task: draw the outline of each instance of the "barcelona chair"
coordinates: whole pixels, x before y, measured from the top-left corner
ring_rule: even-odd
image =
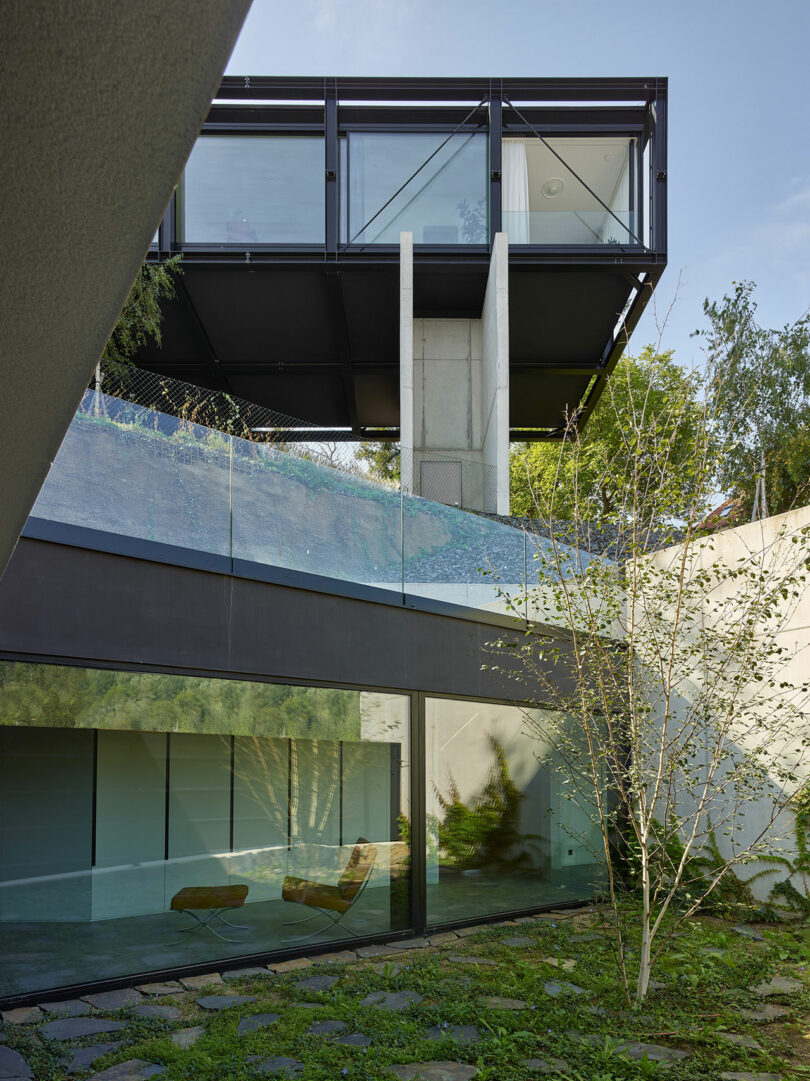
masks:
[[[284,926],[294,926],[311,921],[319,916],[326,916],[332,923],[303,938],[313,938],[329,927],[338,925],[355,937],[362,937],[343,922],[354,918],[347,915],[368,884],[377,855],[377,849],[362,836],[357,841],[345,868],[336,884],[327,884],[291,876],[285,878],[282,888],[282,899],[288,902],[304,905],[317,911],[301,920],[289,922]]]

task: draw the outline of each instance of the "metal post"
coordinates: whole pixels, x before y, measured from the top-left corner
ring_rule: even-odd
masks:
[[[652,246],[655,251],[666,251],[667,245],[667,86],[665,80],[656,83],[656,91],[653,104],[654,114],[653,139],[653,149],[651,157],[652,219]]]
[[[326,79],[324,85],[325,170],[325,248],[327,256],[336,256],[338,248],[339,226],[339,186],[338,181],[339,159],[338,114],[337,79]]]
[[[489,164],[490,172],[489,195],[489,228],[490,248],[494,242],[495,234],[501,231],[502,217],[502,94],[501,80],[497,80],[491,85],[489,107]]]
[[[425,695],[419,691],[411,699],[411,881],[411,924],[417,936],[424,932],[427,923],[426,902],[426,752]]]

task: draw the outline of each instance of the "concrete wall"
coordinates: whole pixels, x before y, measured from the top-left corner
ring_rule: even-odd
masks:
[[[482,317],[459,319],[413,318],[413,246],[410,232],[401,236],[400,297],[400,400],[403,485],[414,494],[473,510],[509,514],[509,415],[508,248],[505,234],[496,235]]]
[[[775,685],[769,688],[759,684],[746,696],[750,706],[755,693],[758,712],[782,701],[795,701],[804,708],[808,724],[787,725],[782,733],[769,735],[752,731],[750,723],[729,735],[743,753],[766,744],[770,763],[790,764],[798,780],[785,789],[774,768],[770,796],[747,802],[735,819],[735,843],[718,831],[717,841],[724,854],[740,851],[766,830],[764,839],[767,850],[792,860],[797,853],[792,812],[786,809],[772,822],[775,806],[810,779],[810,756],[801,743],[810,726],[806,695],[797,697],[791,689],[778,686],[782,680],[797,686],[810,675],[810,583],[805,584],[794,596],[783,597],[771,619],[778,645],[785,650],[785,662],[775,674]],[[721,602],[734,591],[740,589],[742,580],[730,576],[740,560],[749,560],[767,575],[785,575],[807,554],[808,540],[799,532],[810,525],[810,506],[767,519],[723,531],[703,543],[691,573],[698,574],[717,564],[729,571],[706,599],[700,617],[705,628],[730,619]],[[675,727],[709,678],[698,659],[692,671],[682,673],[674,723]],[[754,881],[751,887],[758,899],[766,900],[774,884],[786,878],[787,868],[775,867],[773,872]],[[654,560],[659,567],[675,567],[682,548],[673,547],[656,554]],[[736,867],[737,876],[745,880],[768,866],[759,859]],[[711,814],[714,823],[732,808],[730,798],[724,802],[721,793]],[[803,893],[810,885],[801,875],[793,875],[792,884]],[[764,640],[768,628],[763,617],[755,627],[755,635]],[[740,702],[740,717],[745,717],[745,688]]]

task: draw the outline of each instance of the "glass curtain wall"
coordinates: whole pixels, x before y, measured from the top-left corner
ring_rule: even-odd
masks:
[[[250,135],[202,135],[197,141],[187,163],[179,195],[177,229],[180,242],[236,245],[265,244],[323,244],[325,232],[324,140],[322,136]]]
[[[426,731],[426,865],[427,925],[431,925],[588,899],[596,895],[605,885],[601,835],[586,797],[572,801],[563,765],[546,732],[542,711],[482,702],[427,698],[425,703]]]
[[[455,133],[448,139],[445,133],[351,132],[341,142],[341,241],[345,244],[399,244],[400,231],[412,231],[415,244],[457,245],[462,244],[487,244],[489,239],[487,166],[487,136],[482,133]]]
[[[636,140],[631,138],[548,138],[545,143],[535,136],[509,137],[503,140],[502,228],[508,235],[510,244],[566,244],[589,245],[637,244],[635,209],[639,202],[635,182]]]
[[[409,927],[409,698],[400,695],[192,677],[0,662],[0,949],[4,958],[0,987],[2,996],[300,946],[326,944]]]

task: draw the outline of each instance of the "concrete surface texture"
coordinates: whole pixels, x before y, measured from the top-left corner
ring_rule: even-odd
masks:
[[[0,402],[0,446],[4,462],[0,532],[0,573],[5,566],[129,290],[203,120],[249,6],[249,0],[146,0],[126,5],[90,0],[82,3],[5,4],[0,85],[4,102],[3,204],[0,213],[6,273],[0,279],[0,354],[3,358],[3,384]]]
[[[410,232],[401,234],[400,309],[400,397],[403,482],[409,492],[466,509],[509,514],[509,411],[508,246],[505,234],[496,235],[481,318],[457,319],[413,318],[413,244]]]

